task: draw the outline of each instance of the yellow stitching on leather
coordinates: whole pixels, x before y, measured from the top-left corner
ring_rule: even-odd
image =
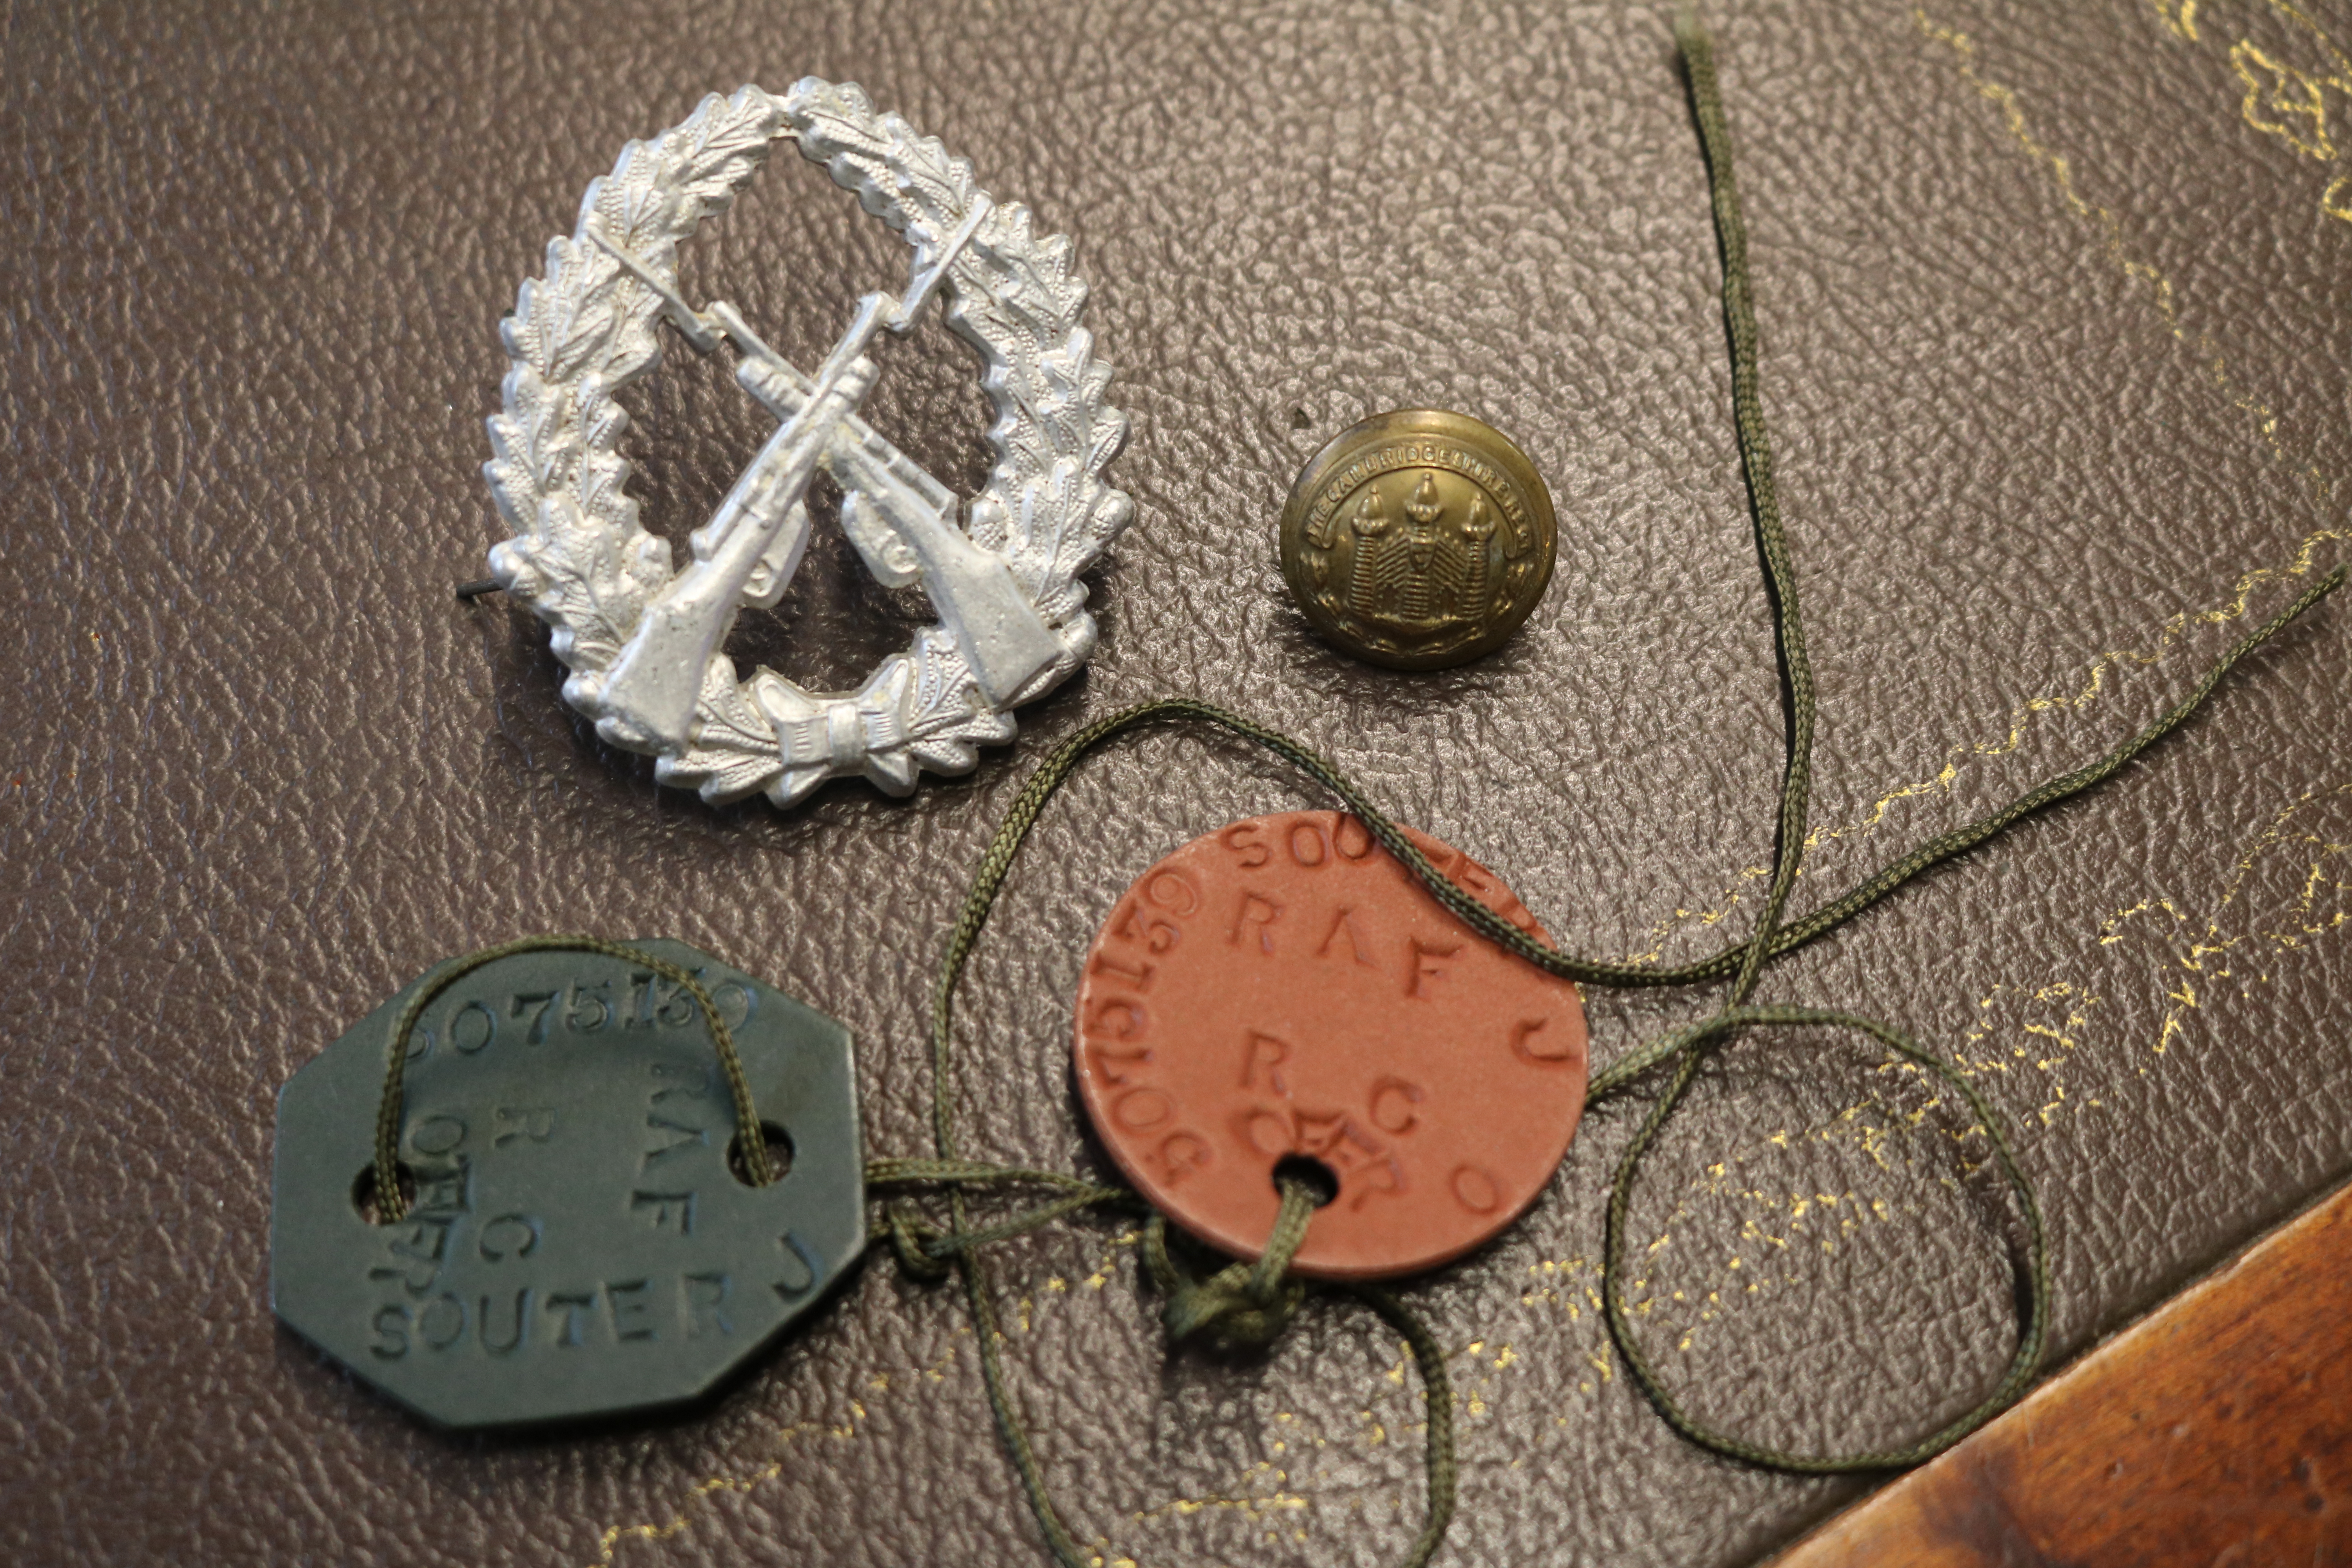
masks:
[[[648,1542],[663,1541],[685,1530],[690,1521],[687,1512],[680,1512],[660,1526],[643,1524],[608,1527],[601,1537],[599,1564],[611,1565],[614,1550],[621,1539],[635,1539]],[[698,1500],[719,1490],[744,1492],[781,1473],[783,1462],[778,1459],[759,1472],[740,1478],[715,1477],[697,1484],[689,1494],[689,1500]]]
[[[1227,1497],[1178,1498],[1130,1514],[1134,1522],[1144,1523],[1158,1519],[1190,1517],[1204,1511],[1235,1511],[1255,1521],[1263,1520],[1268,1510],[1304,1510],[1311,1505],[1308,1499],[1297,1493],[1278,1489],[1267,1494]],[[1263,1467],[1272,1471],[1278,1486],[1287,1481],[1287,1474],[1260,1461],[1252,1468]]]
[[[2298,152],[2323,162],[2336,162],[2339,154],[2326,129],[2326,87],[2352,95],[2352,61],[2318,24],[2288,0],[2270,0],[2271,8],[2309,36],[2332,68],[2316,75],[2273,58],[2243,36],[2230,49],[2230,62],[2245,88],[2241,114],[2254,130],[2284,139]],[[2317,205],[2325,215],[2352,223],[2352,174],[2336,175],[2322,193]],[[2158,0],[2159,14],[2174,36],[2197,43],[2191,0],[2185,28],[2163,12],[2164,0]],[[2291,121],[2307,121],[2308,136],[2296,131]],[[2249,62],[2269,73],[2268,83],[2256,77]],[[2257,110],[2265,106],[2281,118],[2265,120]]]
[[[2227,990],[2219,983],[2240,978],[2239,996],[2278,977],[2280,959],[2306,956],[2315,941],[2352,929],[2352,835],[2295,822],[2314,807],[2352,800],[2352,780],[2306,787],[2238,851],[2211,912],[2198,921],[2166,896],[2150,896],[2112,911],[2097,922],[2097,947],[2110,947],[2126,939],[2126,927],[2145,916],[2164,915],[2176,926],[2202,924],[2193,938],[2160,932],[2157,942],[2172,950],[2172,963],[2155,975],[2158,993],[2171,1001],[2155,1050],[2162,1054],[2190,1010],[2213,1005]],[[1890,1221],[1897,1211],[1886,1199],[1849,1189],[1839,1194],[1785,1193],[1742,1185],[1732,1168],[1768,1146],[1784,1148],[1799,1141],[1850,1144],[1887,1171],[1919,1163],[1898,1128],[1882,1122],[1889,1108],[1864,1101],[1808,1128],[1782,1128],[1736,1147],[1690,1184],[1691,1191],[1748,1201],[1762,1212],[1741,1221],[1737,1250],[1698,1284],[1687,1284],[1673,1299],[1706,1302],[1677,1341],[1676,1350],[1687,1350],[1703,1326],[1747,1300],[1799,1281],[1770,1260],[1791,1257],[1791,1242],[1829,1245],[1871,1220]],[[2080,1034],[2105,998],[2080,983],[2053,979],[2035,984],[1997,983],[1977,1003],[1988,1017],[1952,1055],[1965,1071],[2004,1074],[2021,1063],[2050,1076],[2052,1093],[2039,1118],[2048,1127],[2063,1110],[2104,1108],[2098,1098],[2071,1095],[2058,1071],[2086,1042]],[[1534,1284],[1519,1295],[1522,1306],[1557,1305],[1572,1323],[1600,1308],[1597,1289],[1573,1279],[1592,1267],[1578,1257],[1528,1265]],[[2248,912],[2244,930],[2225,931],[2224,910],[2244,910],[2243,887],[2259,865],[2298,850],[2312,858],[2286,908],[2270,915]],[[2271,961],[2252,977],[2236,976],[2222,960],[2251,947]],[[1690,1212],[1677,1204],[1648,1249],[1654,1255]],[[1915,1131],[1940,1102],[1934,1100],[1898,1115]],[[1996,1025],[1990,1015],[2014,1006],[2050,1010]],[[2054,1042],[2056,1053],[2038,1058],[2020,1038]],[[1821,1221],[1841,1206],[1833,1237],[1818,1234]],[[2000,1052],[1983,1047],[1997,1033],[2005,1041]],[[1904,1063],[1887,1063],[1885,1070],[1916,1072]]]
[[[2329,57],[2334,66],[2333,74],[2317,79],[2324,84],[2352,93],[2352,62],[2326,32],[2304,12],[2287,0],[2270,0],[2272,8],[2305,30]]]
[[[1943,763],[1932,776],[1885,790],[1859,816],[1841,826],[1816,828],[1806,835],[1805,847],[1809,853],[1824,844],[1872,836],[1899,802],[1950,792],[1963,767],[1975,759],[2004,756],[2019,748],[2030,729],[2048,714],[2077,712],[2110,694],[2109,672],[2126,665],[2146,668],[2162,664],[2193,626],[2222,625],[2247,616],[2253,591],[2266,582],[2307,576],[2314,568],[2319,543],[2352,539],[2352,531],[2322,528],[2305,536],[2285,565],[2250,568],[2240,574],[2228,595],[2211,607],[2177,612],[2154,629],[2152,647],[2112,647],[2090,662],[2074,694],[2047,694],[2030,698],[2009,711],[2000,738],[1946,742]],[[1769,867],[1742,866],[1734,882],[1696,909],[1680,908],[1644,930],[1647,949],[1616,961],[1631,965],[1661,961],[1668,936],[1693,920],[1708,928],[1728,916],[1741,902],[1744,886],[1769,878]]]
[[[2242,39],[2231,47],[2230,60],[2245,89],[2241,113],[2248,124],[2259,132],[2283,139],[2298,153],[2320,161],[2332,161],[2336,154],[2326,127],[2326,100],[2319,83],[2305,73],[2271,58],[2249,40]],[[2257,109],[2266,109],[2281,118],[2263,119]],[[2267,81],[2257,78],[2253,66],[2267,73]],[[2299,131],[2294,121],[2304,122]]]
[[[1975,41],[1965,33],[1936,23],[1922,7],[1912,14],[1923,37],[1951,50],[1958,58],[1958,73],[1979,96],[2000,107],[2011,135],[2034,162],[2049,171],[2064,200],[2077,215],[2098,225],[2110,257],[2128,278],[2149,286],[2156,310],[2174,337],[2204,359],[2208,376],[2234,406],[2251,416],[2265,446],[2281,462],[2295,463],[2278,436],[2278,415],[2236,380],[2210,332],[2201,331],[2192,337],[2181,319],[2173,284],[2156,268],[2133,257],[2125,247],[2121,220],[2114,209],[2091,202],[2076,189],[2072,163],[2040,141],[2030,128],[2018,94],[2006,85],[1986,80],[1977,70]],[[2338,483],[2307,460],[2299,476],[2311,485],[2315,499],[2326,502]]]
[[[2306,951],[2317,939],[2352,925],[2352,876],[2330,875],[2326,863],[2352,850],[2352,841],[2289,826],[2291,820],[2315,804],[2352,797],[2352,782],[2307,788],[2296,802],[2276,814],[2239,858],[2201,934],[2174,954],[2179,969],[2205,982],[2215,999],[2228,994],[2221,982],[2236,979],[2241,998],[2273,980],[2275,961]],[[2225,938],[2221,929],[2221,912],[2237,902],[2246,879],[2269,852],[2283,848],[2314,853],[2298,896],[2288,907],[2290,930],[2264,930],[2263,918],[2250,915],[2247,928]],[[2175,1037],[2188,1035],[2187,1015],[2202,1007],[2195,981],[2184,978],[2164,994],[2174,1003],[2161,1024],[2153,1054],[2166,1054]],[[2257,967],[2252,978],[2238,975],[2229,961],[2241,945],[2252,948]],[[2317,905],[2324,888],[2345,896],[2335,909],[2322,912]],[[2268,938],[2267,945],[2250,942],[2252,938]]]
[[[708,1477],[689,1487],[677,1510],[664,1522],[607,1526],[600,1536],[598,1559],[587,1568],[613,1568],[616,1548],[624,1540],[656,1542],[671,1539],[690,1528],[699,1506],[713,1495],[723,1492],[747,1493],[782,1474],[786,1461],[780,1458],[752,1471]],[[824,1435],[839,1440],[854,1439],[857,1422],[868,1418],[865,1405],[854,1399],[849,1402],[853,1419],[836,1426],[814,1420],[772,1427],[768,1441],[785,1448],[805,1436]],[[923,1371],[923,1377],[933,1382],[942,1381],[956,1354],[951,1345],[943,1356]],[[866,1384],[887,1393],[889,1385],[887,1374],[873,1373]]]

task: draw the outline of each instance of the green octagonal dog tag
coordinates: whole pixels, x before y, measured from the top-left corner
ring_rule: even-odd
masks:
[[[763,1187],[749,1184],[734,1100],[713,1035],[689,989],[629,957],[554,947],[496,957],[431,998],[409,1038],[397,1142],[408,1213],[392,1223],[375,1223],[374,1141],[392,1027],[431,974],[404,989],[297,1072],[279,1093],[272,1225],[272,1308],[288,1325],[398,1402],[446,1427],[494,1426],[607,1415],[687,1402],[707,1393],[821,1298],[864,1247],[862,1160],[849,1032],[835,1021],[681,943],[657,939],[634,950],[695,975],[729,1028],[778,1177]]]

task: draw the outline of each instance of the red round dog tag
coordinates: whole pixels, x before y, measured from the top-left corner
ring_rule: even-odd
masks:
[[[1255,1258],[1270,1236],[1278,1205],[1276,1165],[1322,1175],[1336,1195],[1316,1214],[1294,1268],[1309,1278],[1370,1279],[1423,1271],[1476,1247],[1511,1223],[1542,1191],[1563,1156],[1582,1111],[1587,1080],[1587,1027],[1578,989],[1486,941],[1436,902],[1353,816],[1299,811],[1247,819],[1192,841],[1150,868],[1122,898],[1088,952],[1075,1021],[1076,1078],[1092,1123],[1120,1171],[1150,1201],[1187,1231],[1234,1257]],[[1548,946],[1551,940],[1500,879],[1457,850],[1409,828],[1411,840],[1456,885]]]

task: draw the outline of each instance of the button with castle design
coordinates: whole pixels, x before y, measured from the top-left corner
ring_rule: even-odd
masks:
[[[1549,582],[1556,552],[1556,521],[1547,489],[1523,453],[1500,433],[1473,417],[1439,410],[1405,410],[1369,418],[1335,437],[1300,472],[1281,518],[1279,545],[1284,574],[1295,601],[1319,635],[1345,652],[1376,664],[1413,670],[1444,668],[1479,658],[1501,646],[1529,616]]]
[[[1578,989],[1486,941],[1445,909],[1350,816],[1297,811],[1245,820],[1190,842],[1152,867],[1124,895],[1090,948],[1077,1000],[1075,1048],[1077,1082],[1093,1127],[1119,1169],[1155,1206],[1191,1234],[1235,1257],[1255,1258],[1270,1236],[1279,1205],[1276,1176],[1293,1173],[1331,1194],[1311,1221],[1293,1267],[1309,1278],[1368,1279],[1420,1272],[1472,1250],[1511,1224],[1550,1182],[1580,1119],[1587,1080],[1587,1027]],[[1410,838],[1454,883],[1548,946],[1550,939],[1504,884],[1458,850],[1408,828]]]
[[[863,1172],[849,1032],[835,1021],[679,942],[652,940],[636,950],[698,978],[730,1029],[777,1178],[762,1187],[747,1184],[736,1110],[709,1027],[690,991],[640,963],[589,951],[544,950],[509,954],[463,975],[430,1002],[409,1039],[398,1147],[408,1213],[377,1224],[372,1159],[390,1030],[421,977],[300,1068],[279,1092],[271,1236],[271,1304],[286,1324],[393,1399],[444,1427],[502,1426],[602,1416],[679,1404],[709,1393],[825,1294],[864,1247]]]

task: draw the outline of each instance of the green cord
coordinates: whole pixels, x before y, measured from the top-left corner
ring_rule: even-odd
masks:
[[[426,1007],[459,979],[503,958],[531,952],[583,952],[642,967],[684,989],[695,1003],[711,1036],[730,1092],[738,1127],[738,1145],[751,1185],[764,1186],[775,1179],[753,1100],[730,1031],[709,993],[690,971],[625,944],[588,935],[553,934],[522,938],[479,950],[444,964],[431,974],[397,1016],[387,1038],[384,1080],[379,1099],[373,1166],[375,1199],[380,1223],[397,1223],[407,1215],[407,1200],[400,1186],[397,1151],[404,1108],[404,1080],[408,1043]]]
[[[1732,979],[1727,1004],[1709,1019],[1638,1048],[1592,1079],[1590,1100],[1618,1095],[1641,1075],[1671,1063],[1675,1070],[1622,1156],[1611,1186],[1603,1300],[1612,1337],[1644,1394],[1676,1432],[1696,1444],[1752,1464],[1804,1474],[1907,1467],[1944,1450],[2014,1401],[2031,1382],[2047,1343],[2050,1287],[2043,1221],[1997,1112],[1958,1070],[1891,1027],[1845,1012],[1745,1005],[1768,962],[1831,931],[1930,868],[1990,840],[2025,816],[2102,783],[2179,726],[2240,660],[2343,584],[2340,565],[2226,653],[2178,704],[2100,760],[2022,794],[1999,811],[1918,847],[1805,917],[1782,923],[1805,844],[1816,700],[1760,403],[1757,337],[1745,235],[1710,41],[1687,15],[1675,29],[1707,167],[1723,269],[1723,312],[1733,361],[1733,404],[1755,537],[1765,568],[1788,706],[1788,742],[1771,888],[1753,934],[1697,963],[1664,968],[1584,960],[1539,945],[1442,876],[1392,821],[1328,761],[1287,736],[1203,700],[1176,698],[1141,703],[1089,724],[1051,752],[1019,792],[984,853],[950,936],[931,1005],[936,1162],[877,1162],[872,1179],[945,1185],[953,1229],[943,1234],[899,1215],[891,1233],[903,1262],[919,1273],[959,1268],[979,1332],[982,1374],[994,1419],[1050,1550],[1063,1568],[1093,1568],[1052,1502],[1033,1443],[1013,1405],[999,1348],[992,1281],[977,1247],[1092,1205],[1142,1205],[1128,1190],[964,1161],[956,1152],[951,1099],[953,995],[1010,870],[1045,805],[1087,754],[1121,735],[1171,721],[1210,723],[1281,756],[1335,795],[1440,903],[1490,941],[1552,974],[1584,984],[1629,989]],[[2018,1201],[2027,1235],[2024,1317],[2017,1350],[1998,1386],[1974,1408],[1906,1447],[1843,1456],[1798,1456],[1717,1432],[1684,1411],[1635,1338],[1622,1292],[1630,1204],[1641,1159],[1687,1091],[1706,1054],[1741,1029],[1811,1026],[1856,1029],[1949,1084],[1969,1106]],[[1165,1219],[1152,1214],[1144,1230],[1145,1268],[1169,1301],[1164,1319],[1172,1334],[1222,1322],[1242,1327],[1247,1343],[1279,1331],[1297,1299],[1281,1295],[1281,1275],[1309,1219],[1301,1190],[1287,1186],[1276,1235],[1256,1264],[1234,1264],[1207,1281],[1188,1282],[1168,1256]],[[1415,1357],[1428,1405],[1428,1519],[1403,1563],[1423,1568],[1442,1542],[1453,1512],[1458,1472],[1444,1355],[1423,1325],[1388,1292],[1348,1288],[1404,1338]],[[1062,1188],[1062,1196],[998,1225],[974,1230],[966,1209],[966,1184],[1033,1182]]]
[[[1997,1114],[1977,1089],[1951,1065],[1920,1047],[1899,1031],[1854,1015],[1808,1008],[1733,1006],[1643,1050],[1645,1067],[1674,1059],[1677,1068],[1664,1094],[1652,1106],[1616,1168],[1607,1212],[1603,1303],[1612,1338],[1641,1388],[1668,1424],[1686,1439],[1728,1457],[1788,1472],[1819,1474],[1909,1467],[1940,1453],[2013,1403],[2032,1381],[2047,1341],[2050,1288],[2044,1230],[2040,1211]],[[1902,1448],[1829,1457],[1796,1455],[1717,1432],[1689,1415],[1669,1392],[1635,1336],[1619,1284],[1626,1271],[1627,1215],[1638,1164],[1660,1129],[1683,1100],[1711,1043],[1744,1028],[1807,1026],[1840,1027],[1864,1032],[1950,1085],[1966,1100],[2017,1199],[2027,1234],[2025,1321],[2015,1352],[1999,1385],[1976,1406],[1929,1436]]]
[[[1338,798],[1440,904],[1486,939],[1555,976],[1615,989],[1731,982],[1724,1005],[1707,1019],[1639,1047],[1591,1078],[1588,1100],[1601,1102],[1658,1068],[1674,1069],[1617,1164],[1607,1209],[1603,1302],[1610,1333],[1635,1381],[1664,1419],[1689,1441],[1754,1465],[1807,1474],[1908,1467],[1943,1451],[2015,1401],[2031,1382],[2047,1344],[2050,1285],[2043,1221],[1998,1113],[1959,1070],[1892,1027],[1845,1012],[1747,1004],[1770,960],[1825,935],[1932,868],[1990,840],[2021,819],[2104,782],[2183,723],[2238,662],[2343,584],[2341,565],[2227,651],[2176,705],[2101,759],[2021,795],[2000,810],[1919,846],[1805,916],[1783,921],[1805,844],[1817,703],[1761,407],[1755,312],[1731,150],[1709,39],[1686,12],[1675,29],[1707,169],[1723,272],[1722,310],[1732,358],[1733,407],[1756,543],[1764,566],[1786,699],[1787,744],[1771,884],[1754,932],[1706,958],[1671,968],[1585,960],[1540,945],[1442,876],[1397,826],[1329,762],[1284,734],[1201,700],[1177,698],[1141,703],[1089,724],[1052,752],[1019,792],[982,857],[951,934],[932,997],[933,1159],[875,1159],[866,1170],[869,1185],[944,1187],[950,1226],[941,1231],[902,1205],[890,1208],[879,1233],[908,1272],[923,1279],[960,1272],[973,1318],[991,1412],[1052,1554],[1062,1568],[1095,1568],[1100,1559],[1077,1542],[1050,1497],[1037,1453],[1012,1398],[985,1247],[1091,1207],[1113,1205],[1144,1213],[1143,1259],[1172,1339],[1202,1334],[1231,1345],[1265,1345],[1285,1330],[1307,1295],[1288,1267],[1311,1226],[1314,1201],[1301,1184],[1284,1182],[1275,1230],[1260,1258],[1193,1279],[1172,1258],[1165,1221],[1130,1190],[1052,1172],[997,1165],[960,1156],[953,1122],[951,1045],[955,992],[1009,872],[1048,802],[1090,752],[1129,731],[1172,721],[1207,722],[1281,756]],[[2023,1321],[2016,1351],[1996,1388],[1969,1411],[1906,1447],[1825,1457],[1791,1454],[1717,1432],[1685,1412],[1636,1339],[1622,1294],[1630,1206],[1640,1163],[1710,1054],[1743,1030],[1797,1026],[1857,1030],[1948,1084],[1966,1101],[2017,1199],[2027,1237]],[[642,965],[688,989],[704,1016],[732,1093],[743,1154],[755,1185],[772,1179],[764,1142],[731,1037],[708,994],[689,973],[625,945],[582,936],[541,936],[488,948],[438,969],[403,1009],[390,1033],[373,1163],[380,1211],[390,1221],[405,1214],[396,1167],[406,1044],[425,1006],[464,974],[518,952],[593,952]],[[1424,1324],[1387,1290],[1342,1286],[1407,1342],[1423,1382],[1427,1408],[1427,1515],[1403,1568],[1423,1568],[1442,1543],[1454,1510],[1458,1466],[1444,1354]],[[972,1186],[1041,1186],[1055,1195],[1003,1221],[974,1226],[966,1193]]]
[[[1677,16],[1676,32],[1709,174],[1713,215],[1723,266],[1722,309],[1731,352],[1735,422],[1756,539],[1766,569],[1768,595],[1776,610],[1776,637],[1789,712],[1789,731],[1773,879],[1755,933],[1743,953],[1727,1005],[1735,1008],[1753,991],[1797,875],[1807,828],[1816,697],[1803,636],[1794,571],[1780,515],[1759,389],[1758,339],[1748,267],[1747,241],[1709,41],[1689,11]]]

